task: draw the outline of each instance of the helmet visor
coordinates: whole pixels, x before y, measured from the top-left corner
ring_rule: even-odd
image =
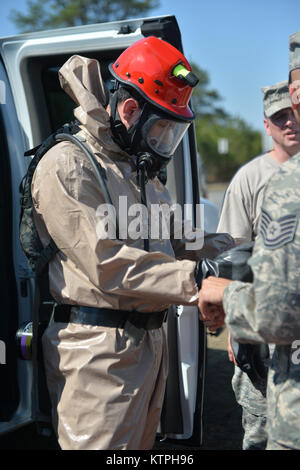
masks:
[[[146,141],[149,147],[157,154],[163,157],[168,158],[173,155],[176,149],[183,137],[191,122],[186,122],[174,120],[157,116],[152,116],[147,123],[146,137]]]

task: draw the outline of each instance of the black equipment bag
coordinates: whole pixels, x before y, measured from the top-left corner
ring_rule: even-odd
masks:
[[[105,183],[105,172],[90,150],[84,139],[74,135],[81,131],[76,123],[68,123],[47,138],[38,146],[26,152],[25,156],[33,156],[19,189],[21,197],[21,207],[19,223],[19,235],[22,248],[28,260],[29,265],[34,274],[35,285],[32,327],[31,355],[33,366],[33,417],[37,425],[38,431],[42,433],[50,422],[51,407],[45,377],[42,348],[40,339],[49,323],[55,302],[49,292],[48,263],[59,250],[52,238],[47,246],[43,247],[34,222],[34,211],[31,190],[33,176],[38,164],[42,158],[53,146],[62,141],[69,141],[78,146],[89,160],[95,172],[99,184],[107,203],[112,203]]]

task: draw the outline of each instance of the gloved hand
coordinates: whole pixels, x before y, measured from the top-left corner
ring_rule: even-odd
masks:
[[[201,288],[202,280],[209,276],[221,277],[232,280],[239,280],[245,282],[253,282],[253,274],[251,268],[247,262],[250,257],[251,256],[254,242],[249,242],[223,252],[214,259],[205,258],[197,263],[195,270],[195,278],[199,289]]]

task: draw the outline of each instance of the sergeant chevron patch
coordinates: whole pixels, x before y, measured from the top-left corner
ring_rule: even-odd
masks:
[[[292,241],[294,237],[298,221],[297,216],[293,214],[289,214],[280,218],[276,220],[273,220],[270,214],[264,209],[262,209],[261,219],[260,224],[260,233],[263,239],[264,247],[271,249],[279,248]]]

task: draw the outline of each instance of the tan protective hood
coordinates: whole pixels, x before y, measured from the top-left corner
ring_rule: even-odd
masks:
[[[105,109],[108,99],[108,91],[102,79],[100,65],[97,60],[84,57],[78,55],[74,55],[63,65],[59,71],[59,77],[61,86],[64,90],[78,106],[74,111],[74,116],[90,133],[101,144],[110,150],[120,152],[120,148],[113,141],[111,135],[109,115]]]

